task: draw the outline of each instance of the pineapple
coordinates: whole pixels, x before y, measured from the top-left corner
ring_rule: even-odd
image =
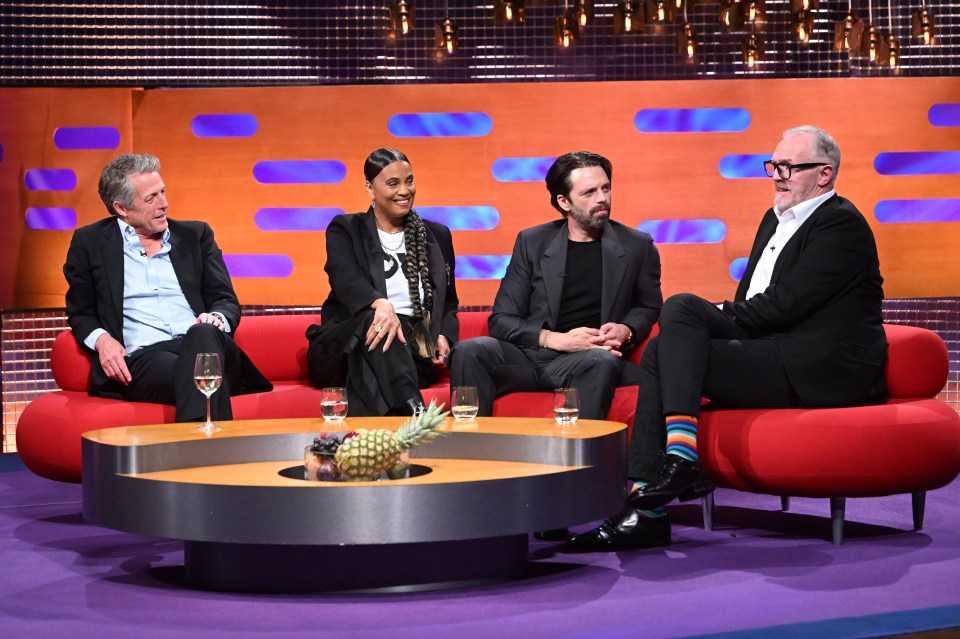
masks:
[[[434,430],[444,422],[447,412],[441,412],[444,405],[436,406],[432,400],[429,406],[418,411],[395,431],[380,429],[373,430],[357,429],[357,435],[345,440],[336,452],[336,461],[344,480],[351,481],[368,481],[375,480],[384,472],[394,467],[400,456],[401,452],[443,434]]]

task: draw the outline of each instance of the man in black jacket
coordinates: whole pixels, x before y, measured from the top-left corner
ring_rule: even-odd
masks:
[[[867,222],[850,201],[836,195],[834,186],[840,162],[840,150],[830,134],[809,125],[787,130],[765,167],[775,186],[774,207],[764,215],[734,300],[717,306],[691,294],[672,296],[664,305],[660,320],[660,333],[645,347],[640,366],[640,389],[629,454],[628,476],[636,483],[627,500],[629,507],[596,529],[569,539],[568,546],[575,551],[598,551],[669,545],[670,527],[662,507],[677,498],[684,501],[707,495],[713,488],[697,460],[697,425],[702,397],[733,407],[825,407],[880,403],[887,399],[884,371],[887,345],[881,316],[882,282],[875,239]]]
[[[610,220],[612,167],[608,159],[582,150],[559,157],[545,176],[551,204],[563,218],[525,230],[518,235],[509,265],[496,296],[489,322],[490,336],[461,341],[451,352],[451,386],[468,385],[478,387],[479,415],[491,416],[495,397],[513,391],[545,391],[567,386],[579,388],[581,401],[580,418],[605,419],[618,383],[631,383],[637,368],[624,357],[646,338],[656,321],[662,302],[659,255],[650,235]]]
[[[193,372],[197,352],[219,353],[224,379],[211,401],[211,418],[232,419],[230,396],[247,392],[264,391],[273,388],[229,336],[240,324],[240,307],[212,229],[205,222],[167,220],[166,186],[159,174],[160,161],[155,156],[126,154],[107,164],[100,177],[99,194],[111,216],[75,230],[63,269],[68,285],[65,310],[75,338],[84,348],[95,352],[91,395],[175,405],[177,422],[203,420],[206,410],[206,398],[194,387]]]

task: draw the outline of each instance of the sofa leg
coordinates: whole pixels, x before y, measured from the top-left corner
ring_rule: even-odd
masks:
[[[830,498],[833,543],[836,545],[841,545],[843,541],[843,536],[845,509],[845,498],[839,497]]]
[[[918,531],[922,530],[925,511],[925,499],[926,495],[925,491],[920,491],[912,493],[912,508],[914,531]]]
[[[785,512],[789,511],[790,503],[790,496],[781,496],[781,510]]]
[[[714,493],[712,492],[701,498],[704,526],[705,531],[711,531],[713,528],[713,524],[715,509]]]

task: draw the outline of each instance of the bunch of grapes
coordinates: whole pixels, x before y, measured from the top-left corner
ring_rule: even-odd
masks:
[[[314,438],[310,451],[316,453],[323,453],[333,455],[337,452],[341,444],[341,440],[337,435],[330,433],[321,433],[319,437]]]

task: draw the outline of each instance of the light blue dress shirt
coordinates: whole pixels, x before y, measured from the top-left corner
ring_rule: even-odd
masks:
[[[124,243],[123,254],[124,276],[123,301],[123,342],[128,354],[146,346],[184,335],[197,318],[183,293],[170,258],[169,228],[162,234],[160,251],[152,257],[147,256],[133,227],[118,219]],[[96,341],[105,331],[97,328],[83,341],[89,348],[94,349]],[[227,332],[229,328],[222,316],[216,314],[224,322]]]

